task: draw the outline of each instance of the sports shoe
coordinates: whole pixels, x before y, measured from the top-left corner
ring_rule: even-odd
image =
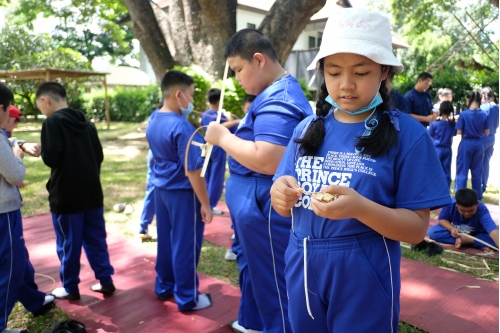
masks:
[[[238,323],[238,320],[234,320],[229,323],[229,326],[237,333],[262,333],[262,331],[255,330],[251,329],[247,329],[242,326]]]
[[[61,288],[55,288],[50,294],[54,296],[59,299],[76,300],[80,299],[80,294],[78,293],[71,294],[66,291],[64,287],[59,287]]]
[[[116,289],[113,283],[106,285],[102,285],[99,283],[96,284],[91,286],[90,289],[95,292],[99,292],[105,294],[112,294],[114,293]]]
[[[138,237],[143,240],[153,239],[152,238],[152,236],[147,232],[149,231],[141,231],[140,233],[139,231]]]
[[[236,239],[235,238],[235,234],[233,233],[231,237],[232,240]]]
[[[35,317],[42,316],[48,312],[55,304],[54,302],[56,297],[53,295],[50,294],[45,296],[44,302],[40,308],[32,313],[33,316]]]
[[[223,215],[223,212],[220,210],[213,208],[212,209],[212,213],[215,215]]]
[[[225,254],[224,258],[229,261],[230,260],[236,260],[237,258],[236,254],[232,251],[233,250],[228,249]]]

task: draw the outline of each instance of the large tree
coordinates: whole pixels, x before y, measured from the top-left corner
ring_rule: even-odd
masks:
[[[172,0],[166,13],[148,0],[124,0],[133,23],[132,27],[140,27],[142,31],[141,35],[135,34],[150,60],[155,58],[157,54],[168,52],[176,62],[182,65],[188,65],[193,62],[200,66],[209,73],[220,78],[222,75],[225,61],[223,53],[226,42],[236,31],[236,0]],[[267,35],[275,47],[281,64],[285,62],[298,36],[313,15],[326,4],[326,0],[277,0],[259,28]],[[157,34],[158,26],[164,35],[165,43],[153,42],[148,36]],[[169,65],[152,66],[157,77],[161,77]],[[146,10],[146,2],[153,7],[153,11]]]

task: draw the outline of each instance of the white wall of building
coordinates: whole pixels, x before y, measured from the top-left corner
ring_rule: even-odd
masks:
[[[266,15],[262,14],[242,9],[238,8],[237,7],[236,14],[236,30],[238,31],[242,29],[248,28],[248,24],[254,24],[256,28],[258,28],[262,22],[265,16]]]

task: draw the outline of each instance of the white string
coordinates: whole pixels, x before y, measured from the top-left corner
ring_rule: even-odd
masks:
[[[278,296],[280,307],[282,317],[283,331],[284,332],[286,332],[285,317],[283,308],[281,298],[277,276],[275,262],[273,246],[272,242],[271,225],[271,217],[272,207],[270,204],[268,219],[268,227],[270,243],[272,259],[273,263],[274,274],[275,280]]]
[[[391,332],[394,332],[393,323],[393,315],[394,293],[393,283],[392,272],[392,268],[390,256],[388,248],[386,242],[385,237],[383,237],[384,243],[386,248],[387,256],[388,254],[389,268],[390,273],[391,291]]]
[[[306,302],[307,309],[310,316],[314,321],[314,318],[311,311],[309,302],[308,289],[308,285],[307,280],[308,282],[307,273],[307,238],[303,238],[304,256],[304,286]]]

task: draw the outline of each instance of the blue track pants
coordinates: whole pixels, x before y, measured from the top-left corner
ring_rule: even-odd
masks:
[[[1,213],[0,216],[0,332],[6,327],[7,321],[10,314],[16,301],[21,302],[26,309],[31,312],[39,310],[44,303],[45,293],[40,292],[34,280],[34,271],[33,267],[29,261],[28,253],[24,241],[21,214],[19,209],[8,213]]]
[[[179,310],[190,310],[197,305],[199,293],[198,289],[199,283],[196,271],[199,259],[203,238],[204,224],[201,220],[200,209],[200,204],[193,190],[167,190],[156,188],[154,192],[156,209],[158,238],[157,239],[157,249],[155,293],[160,297],[167,297],[174,294]]]
[[[109,255],[106,240],[105,220],[103,214],[103,208],[98,208],[75,214],[57,214],[53,213],[52,216],[56,237],[57,252],[61,265],[59,273],[62,284],[66,291],[71,294],[78,293],[79,291],[78,285],[80,281],[79,275],[80,271],[80,260],[82,245],[89,263],[95,274],[95,278],[100,281],[101,285],[107,285],[112,283],[111,275],[114,274],[114,270],[110,263]]]
[[[285,257],[286,263],[286,279],[289,298],[289,318],[294,333],[324,332],[336,333],[341,332],[397,332],[400,312],[400,263],[401,251],[399,242],[385,239],[375,231],[363,234],[336,238],[318,239],[309,239],[304,246],[304,239],[298,239],[292,232]],[[305,285],[307,285],[308,302],[306,298]],[[305,253],[307,264],[303,264]],[[311,314],[309,314],[308,303]]]
[[[429,229],[427,234],[431,239],[441,243],[450,244],[455,244],[456,240],[447,229],[446,229],[439,224],[433,226]],[[486,233],[481,233],[477,234],[472,235],[481,240],[486,242],[491,245],[496,247],[496,245],[491,237]],[[474,247],[485,247],[487,246],[474,240]]]
[[[483,141],[479,138],[465,138],[463,136],[458,148],[456,168],[455,192],[463,188],[467,187],[468,172],[471,171],[471,179],[472,187],[477,193],[480,200],[482,197],[482,176],[483,154]]]
[[[239,279],[242,294],[238,317],[239,324],[248,329],[261,330],[265,332],[291,332],[288,319],[288,303],[286,291],[284,272],[284,256],[291,224],[291,218],[286,218],[279,215],[271,208],[270,199],[270,189],[272,185],[272,180],[268,178],[246,177],[231,175],[226,184],[226,200],[242,252],[237,254],[237,261],[240,272]]]

